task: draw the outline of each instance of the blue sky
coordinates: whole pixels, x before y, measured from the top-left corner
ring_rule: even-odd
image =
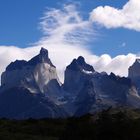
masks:
[[[100,72],[105,71],[108,73],[113,72],[118,75],[127,76],[128,72],[128,67],[135,61],[136,57],[140,57],[139,45],[140,43],[140,0],[0,0],[0,67],[0,73],[4,71],[6,66],[12,61],[14,61],[17,59],[29,59],[38,53],[40,47],[44,47],[49,50],[51,59],[56,66],[58,70],[58,74],[62,77],[66,66],[71,62],[74,57],[78,57],[79,55],[83,55],[88,63],[92,64],[96,70]]]
[[[89,0],[82,0],[78,1],[72,0],[70,1],[62,0],[61,1],[55,0],[5,0],[0,0],[0,16],[1,20],[0,25],[0,45],[14,45],[20,47],[25,47],[30,46],[28,45],[37,41],[41,38],[42,34],[42,33],[38,28],[40,20],[44,12],[46,7],[60,8],[63,4],[77,2],[80,4],[79,9],[83,18],[87,18],[89,16],[89,12],[90,12],[95,8],[102,5],[103,6],[108,5],[117,8],[122,8],[122,6],[128,1],[126,0],[93,0],[95,1]],[[97,39],[88,44],[90,48],[95,54],[100,55],[106,53],[111,55],[112,56],[116,56],[120,54],[137,53],[139,53],[140,35],[140,33],[136,31],[122,28],[112,29],[107,29],[103,27],[102,28],[98,28],[96,29],[99,35],[100,36],[95,38]]]

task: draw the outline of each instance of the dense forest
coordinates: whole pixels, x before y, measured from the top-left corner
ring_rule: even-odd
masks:
[[[126,109],[110,109],[102,111],[101,113],[96,113],[93,115],[88,114],[84,116],[77,118],[71,117],[73,118],[61,119],[44,119],[36,120],[32,119],[24,120],[14,120],[0,119],[0,140],[140,140],[140,110]]]

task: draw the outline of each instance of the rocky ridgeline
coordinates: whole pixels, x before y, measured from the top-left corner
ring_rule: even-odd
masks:
[[[139,94],[140,80],[140,61],[138,58],[136,61],[129,69],[129,78],[121,77],[117,76],[112,73],[109,76],[106,72],[99,73],[94,70],[93,66],[87,64],[82,56],[80,56],[72,61],[71,64],[66,67],[65,74],[64,84],[61,84],[57,75],[56,68],[52,63],[48,55],[48,51],[42,47],[39,54],[28,61],[22,60],[17,60],[9,64],[6,69],[2,74],[1,78],[0,97],[0,117],[12,118],[16,119],[39,118],[56,118],[60,117],[81,116],[88,113],[92,113],[106,109],[110,107],[122,107],[140,108],[140,98]]]

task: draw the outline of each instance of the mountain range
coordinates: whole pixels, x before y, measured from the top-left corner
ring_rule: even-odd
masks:
[[[89,113],[93,113],[101,111],[105,109],[112,108],[120,107],[133,108],[140,108],[140,60],[136,59],[134,63],[128,70],[128,77],[122,77],[118,76],[113,73],[108,74],[104,72],[99,73],[90,65],[86,63],[84,57],[80,56],[72,61],[66,68],[64,76],[64,83],[62,84],[59,79],[56,68],[52,63],[49,57],[48,50],[41,48],[40,53],[29,61],[21,60],[16,60],[15,62],[11,62],[6,68],[6,70],[2,73],[1,77],[0,96],[0,118],[21,119],[36,118],[34,119],[45,118],[64,118],[74,116],[78,117]]]

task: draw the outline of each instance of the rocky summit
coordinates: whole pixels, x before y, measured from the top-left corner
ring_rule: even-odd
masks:
[[[136,108],[140,108],[140,61],[138,58],[135,62],[129,69],[129,77],[123,77],[117,76],[112,73],[109,75],[104,72],[100,73],[96,71],[92,66],[86,63],[85,59],[81,56],[71,62],[71,64],[66,67],[65,74],[64,82],[62,85],[57,75],[56,67],[54,66],[49,58],[49,53],[45,48],[41,48],[39,54],[28,61],[22,60],[17,60],[9,64],[6,69],[2,74],[1,78],[0,97],[0,117],[8,118],[12,119],[43,118],[54,118],[76,116],[80,116],[84,115],[88,113],[93,113],[98,112],[111,107],[114,108],[119,107]]]

